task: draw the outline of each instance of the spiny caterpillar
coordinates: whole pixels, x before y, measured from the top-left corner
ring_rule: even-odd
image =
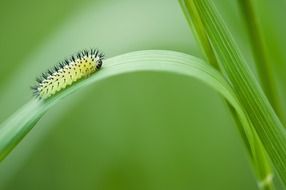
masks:
[[[103,57],[104,59],[104,54],[95,49],[88,50],[90,51],[85,50],[76,54],[76,56],[71,56],[71,58],[61,62],[52,69],[49,69],[46,73],[42,73],[42,76],[36,79],[37,84],[31,87],[33,91],[34,97],[41,99],[46,99],[75,82],[83,78],[88,76],[101,68]]]

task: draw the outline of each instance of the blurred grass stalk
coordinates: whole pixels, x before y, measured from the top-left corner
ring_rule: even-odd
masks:
[[[255,13],[254,5],[252,0],[242,0],[238,1],[248,34],[253,55],[255,60],[256,66],[261,83],[264,91],[276,112],[279,117],[285,125],[285,115],[284,111],[282,107],[281,101],[278,96],[278,91],[274,76],[273,69],[271,66],[271,62],[268,55],[267,47],[265,43],[264,37],[260,27],[259,26],[259,22],[258,18]]]
[[[222,72],[225,77],[233,88],[237,95],[243,110],[248,116],[250,125],[246,126],[242,125],[233,112],[243,139],[251,158],[260,189],[274,189],[273,182],[273,173],[271,168],[273,163],[285,185],[286,183],[286,172],[285,168],[286,152],[286,138],[283,126],[272,109],[256,80],[247,66],[241,55],[237,46],[234,42],[230,33],[224,24],[214,4],[208,0],[180,0],[181,6],[189,23],[194,30],[205,56],[209,63]],[[269,66],[266,56],[258,57],[265,53],[262,44],[260,36],[258,36],[251,41],[254,50],[259,45],[259,49],[254,51],[261,81],[268,97],[276,110],[281,110],[276,95],[276,90],[273,84],[273,79],[271,73],[268,68]],[[249,12],[253,10],[248,9],[248,14],[252,15],[251,23],[255,18],[254,13]],[[250,37],[256,35],[256,31],[252,31]],[[246,6],[248,0],[244,0],[244,6]],[[255,25],[250,31],[258,28]]]

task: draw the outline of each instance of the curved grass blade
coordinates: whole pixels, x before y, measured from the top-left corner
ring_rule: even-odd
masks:
[[[23,107],[2,124],[0,130],[0,159],[2,160],[31,129],[43,114],[52,106],[66,96],[78,90],[83,87],[87,86],[113,76],[131,72],[149,71],[164,72],[171,72],[191,76],[199,79],[210,85],[222,93],[234,104],[233,95],[230,95],[231,90],[226,81],[222,78],[220,74],[202,61],[198,59],[188,55],[180,53],[168,51],[153,51],[142,51],[125,54],[105,60],[104,65],[101,70],[90,77],[77,83],[66,89],[56,95],[45,101],[32,100]]]
[[[251,146],[256,145],[255,139],[255,135],[248,121],[248,119],[241,108],[236,96],[228,82],[223,78],[221,74],[212,67],[201,60],[192,56],[174,51],[152,50],[133,52],[111,58],[105,60],[104,65],[100,71],[85,80],[82,80],[45,101],[32,100],[29,102],[2,124],[0,130],[0,160],[3,160],[34,126],[50,107],[54,105],[67,96],[86,86],[93,85],[105,79],[118,75],[134,72],[150,71],[151,72],[168,72],[195,78],[205,83],[220,93],[236,111],[237,115],[243,126],[240,130],[244,131],[245,135],[250,145]]]

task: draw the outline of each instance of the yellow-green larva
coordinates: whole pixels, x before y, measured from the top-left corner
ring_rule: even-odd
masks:
[[[48,70],[47,72],[42,74],[42,76],[36,79],[37,84],[32,87],[33,92],[34,96],[40,99],[46,99],[60,91],[68,86],[81,79],[88,76],[101,68],[104,55],[97,50],[92,49],[88,51],[86,50],[80,52],[75,56],[71,56],[71,58],[64,61],[60,63],[52,69]]]

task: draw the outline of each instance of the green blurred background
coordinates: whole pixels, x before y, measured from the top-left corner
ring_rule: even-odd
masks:
[[[111,78],[72,95],[51,109],[39,122],[36,126],[6,159],[0,165],[0,189],[4,190],[97,189],[101,190],[152,189],[187,189],[252,190],[257,188],[249,160],[231,115],[223,99],[214,91],[199,81],[185,77],[163,73],[141,72]],[[104,52],[107,58],[131,51],[147,49],[166,49],[179,51],[200,57],[201,53],[177,1],[171,0],[122,0],[118,1],[66,0],[59,1],[55,0],[43,1],[30,0],[22,1],[0,1],[0,53],[1,57],[0,70],[0,121],[2,121],[32,98],[29,86],[33,84],[36,76],[73,53],[84,48],[97,47]],[[218,0],[216,3],[248,60],[252,64],[244,26],[240,18],[238,8],[235,1]],[[283,53],[277,50],[284,42],[274,36],[271,42],[276,61],[275,69],[280,72],[277,79],[281,84],[281,95],[283,95],[283,71],[285,67]],[[273,20],[280,15],[278,10],[277,14],[268,17],[266,28],[269,35],[279,27],[281,34],[286,30]],[[261,15],[267,6],[265,1],[259,4]],[[279,1],[276,6],[270,7],[273,13],[281,8]]]

